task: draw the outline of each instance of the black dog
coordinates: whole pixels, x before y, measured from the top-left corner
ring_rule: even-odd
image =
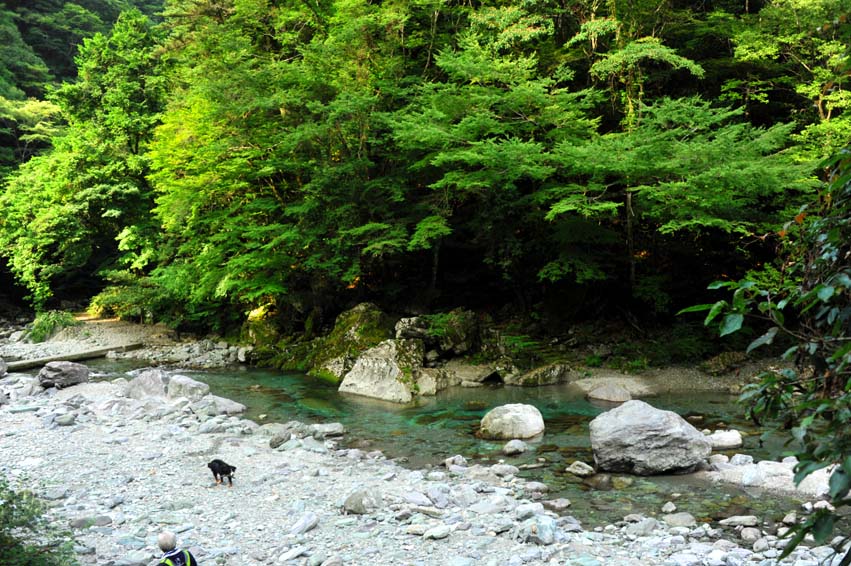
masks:
[[[219,459],[215,459],[207,464],[214,476],[217,485],[223,483],[225,477],[229,482],[229,487],[232,487],[233,483],[232,478],[237,467],[230,465]]]

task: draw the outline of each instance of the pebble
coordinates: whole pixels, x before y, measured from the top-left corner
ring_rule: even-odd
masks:
[[[343,433],[340,426],[309,427],[297,424],[286,427],[291,437],[275,448],[269,446],[272,435],[238,416],[206,417],[150,398],[144,403],[119,396],[120,384],[81,384],[53,394],[33,394],[0,406],[0,429],[15,442],[0,442],[0,472],[17,488],[33,489],[51,501],[50,517],[74,528],[73,550],[81,562],[130,566],[147,566],[158,554],[155,535],[166,529],[178,532],[178,544],[192,549],[203,563],[229,566],[239,564],[331,566],[378,564],[441,566],[557,564],[567,566],[687,566],[699,564],[714,566],[775,565],[782,543],[759,532],[757,518],[730,517],[724,530],[696,524],[694,517],[666,503],[664,521],[635,515],[595,532],[584,531],[578,519],[556,515],[569,509],[569,500],[533,501],[547,490],[545,484],[517,479],[518,467],[502,463],[489,467],[471,466],[463,456],[447,457],[442,470],[410,471],[378,454],[340,450],[328,438]],[[205,464],[216,457],[240,468],[232,489],[214,485]],[[795,565],[808,566],[829,558],[830,547],[795,550]],[[0,381],[0,395],[18,384],[18,380]],[[71,424],[57,426],[64,417]]]

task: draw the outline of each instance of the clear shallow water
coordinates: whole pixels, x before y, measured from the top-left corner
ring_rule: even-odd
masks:
[[[657,514],[665,501],[674,501],[680,511],[688,511],[703,521],[739,514],[752,514],[779,521],[786,512],[798,508],[800,502],[756,492],[748,493],[734,486],[714,485],[685,476],[660,476],[649,478],[614,476],[619,489],[595,489],[562,470],[576,459],[593,463],[588,432],[588,421],[609,407],[591,404],[573,386],[468,388],[453,388],[409,407],[338,393],[334,385],[296,373],[240,368],[220,371],[180,371],[210,385],[213,393],[242,402],[248,409],[245,416],[260,423],[296,420],[307,422],[341,422],[347,427],[349,445],[367,449],[380,449],[390,458],[402,459],[415,468],[436,466],[455,453],[483,463],[493,463],[501,459],[516,466],[537,466],[520,472],[523,477],[550,485],[550,497],[566,497],[572,501],[571,512],[587,526],[613,522],[630,513]],[[743,418],[733,396],[701,392],[644,399],[658,408],[672,410],[690,419],[697,428],[715,429],[720,423],[750,433],[743,448],[737,451],[754,455],[758,459],[778,456],[782,448],[780,439],[769,440],[763,448],[758,445],[758,432]],[[517,457],[504,457],[500,451],[504,443],[475,438],[476,426],[487,411],[505,403],[530,403],[542,411],[547,429],[542,439],[530,442],[530,451]],[[89,364],[92,370],[113,378],[139,366],[137,361],[100,360]]]

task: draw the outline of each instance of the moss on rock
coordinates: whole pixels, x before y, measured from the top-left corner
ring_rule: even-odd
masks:
[[[302,371],[314,376],[336,383],[340,382],[345,374],[352,368],[357,357],[363,352],[393,336],[393,321],[372,303],[362,303],[338,315],[333,329],[328,335],[308,340],[289,337],[281,340],[272,348],[261,349],[260,361],[281,369],[293,371]]]

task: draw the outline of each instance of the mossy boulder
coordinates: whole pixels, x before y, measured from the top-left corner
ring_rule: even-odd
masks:
[[[400,339],[402,340],[389,339],[363,353],[357,360],[351,370],[345,376],[339,388],[341,392],[350,393],[398,403],[409,403],[418,392],[417,376],[422,364],[424,353],[423,344],[421,340]]]
[[[328,335],[309,340],[286,338],[279,341],[273,355],[268,352],[260,359],[282,369],[305,372],[310,375],[338,383],[352,368],[359,355],[383,341],[392,337],[393,329],[392,321],[376,305],[369,303],[362,303],[338,315],[333,329]]]
[[[505,385],[533,386],[537,386],[564,383],[570,381],[573,374],[569,366],[561,363],[555,363],[536,368],[524,373],[507,374],[504,379]]]
[[[402,319],[396,324],[395,333],[397,339],[422,339],[427,349],[435,349],[444,357],[465,355],[477,352],[481,343],[481,330],[482,326],[479,315],[471,311],[459,308],[445,313],[438,313]]]
[[[355,362],[360,354],[393,336],[393,322],[373,303],[362,303],[340,314],[337,318],[332,332],[328,335],[314,340],[314,349],[308,374],[334,379],[339,382],[353,367]]]
[[[243,324],[240,334],[241,341],[251,344],[260,349],[269,347],[280,340],[280,333],[276,323],[277,311],[270,305],[265,305],[252,310]]]

